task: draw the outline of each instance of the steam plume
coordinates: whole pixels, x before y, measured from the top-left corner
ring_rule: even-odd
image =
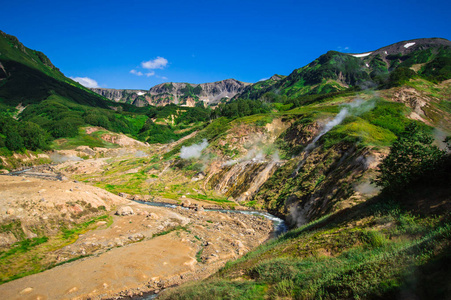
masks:
[[[321,131],[310,144],[306,147],[305,151],[308,152],[312,150],[315,147],[316,143],[320,138],[334,127],[340,124],[347,116],[351,114],[356,116],[364,113],[374,108],[375,104],[374,101],[365,101],[361,99],[356,99],[348,104],[344,104],[343,107],[333,120],[329,121]]]
[[[204,140],[202,142],[198,144],[194,144],[188,147],[184,146],[181,149],[180,157],[183,159],[195,158],[199,158],[201,155],[202,150],[204,150],[208,145],[208,143],[206,139],[202,139]]]
[[[70,156],[62,155],[58,153],[54,153],[50,154],[50,159],[55,163],[62,163],[68,161],[82,161],[83,159],[77,156]]]

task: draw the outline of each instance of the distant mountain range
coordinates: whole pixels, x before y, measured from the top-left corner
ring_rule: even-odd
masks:
[[[306,95],[315,95],[341,91],[352,87],[365,88],[382,85],[388,80],[391,73],[399,68],[406,68],[426,77],[432,75],[436,76],[442,73],[447,78],[449,64],[440,62],[451,58],[451,42],[445,39],[437,38],[425,38],[399,42],[370,52],[353,54],[330,51],[303,67],[295,70],[288,76],[280,75],[274,75],[268,79],[252,84],[246,83],[233,79],[229,79],[211,83],[197,84],[169,82],[157,85],[148,90],[122,90],[94,88],[93,91],[113,101],[132,104],[138,106],[154,105],[160,106],[172,103],[192,107],[201,103],[206,105],[215,106],[221,101],[225,102],[235,98],[258,99],[267,94],[268,97],[280,96],[295,97]]]
[[[232,98],[237,94],[243,92],[246,87],[252,84],[246,83],[233,79],[227,79],[216,82],[199,84],[181,83],[170,82],[157,85],[148,90],[111,89],[97,88],[92,88],[91,90],[113,101],[132,104],[140,107],[148,105],[163,106],[172,103],[180,105],[193,107],[197,105],[207,105],[212,106],[216,105],[222,100],[226,101]]]
[[[40,102],[55,93],[79,104],[105,108],[113,107],[122,104],[129,104],[140,107],[151,105],[162,106],[172,103],[183,106],[215,106],[220,103],[240,98],[247,99],[259,99],[285,97],[291,98],[300,96],[324,94],[341,91],[351,88],[364,88],[385,85],[388,81],[393,82],[399,77],[418,76],[443,80],[451,78],[451,41],[439,38],[428,38],[403,41],[366,53],[353,54],[330,51],[322,55],[306,66],[295,70],[287,76],[275,75],[266,80],[251,84],[232,79],[228,79],[211,83],[198,84],[169,82],[157,85],[148,90],[87,88],[64,76],[45,54],[25,47],[17,38],[0,31],[0,102],[9,105],[14,105]]]

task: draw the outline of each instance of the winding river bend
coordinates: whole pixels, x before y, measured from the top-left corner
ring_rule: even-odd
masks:
[[[281,234],[287,231],[288,228],[285,221],[273,215],[266,212],[251,210],[238,210],[216,209],[211,209],[205,208],[204,211],[213,211],[225,213],[238,213],[250,215],[254,215],[261,216],[270,220],[273,222],[274,229],[273,230],[273,237],[277,237]],[[144,201],[134,200],[136,202],[147,205],[160,207],[175,208],[190,209],[188,208],[172,204],[160,202],[148,202]]]

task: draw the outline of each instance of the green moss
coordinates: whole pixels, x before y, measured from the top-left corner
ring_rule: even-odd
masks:
[[[96,217],[90,220],[74,226],[70,228],[64,226],[61,230],[62,234],[61,237],[66,240],[74,240],[78,239],[79,234],[81,234],[91,229],[95,228],[95,223],[96,223],[101,220],[106,221],[110,224],[112,223],[112,217],[108,215],[101,215],[103,216]]]
[[[159,296],[163,299],[204,299],[208,298],[215,299],[250,299],[261,300],[265,299],[265,294],[268,289],[267,285],[253,282],[230,282],[223,280],[217,280],[210,284],[194,284],[187,286],[183,289],[175,288]]]

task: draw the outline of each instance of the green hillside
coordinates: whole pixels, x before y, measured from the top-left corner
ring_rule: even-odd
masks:
[[[17,106],[20,102],[24,106],[42,101],[55,94],[63,97],[73,102],[80,104],[104,108],[117,105],[93,92],[76,82],[64,76],[51,62],[47,56],[41,52],[30,49],[26,47],[15,37],[4,33],[0,31],[0,63],[2,72],[0,86],[0,102],[10,106]]]
[[[311,154],[297,175],[293,176],[293,170],[300,160],[292,158],[268,180],[251,203],[259,203],[263,198],[263,207],[271,209],[288,220],[293,217],[295,211],[283,211],[290,203],[308,203],[313,197],[316,201],[307,207],[311,215],[310,222],[300,210],[297,217],[304,221],[285,234],[264,244],[235,261],[229,262],[217,273],[204,281],[190,283],[163,293],[160,299],[400,299],[406,294],[417,299],[449,299],[451,272],[447,266],[450,262],[451,230],[450,207],[451,155],[432,145],[433,139],[424,125],[409,121],[403,117],[402,106],[391,103],[379,103],[376,107],[363,115],[361,120],[351,118],[333,133],[326,134],[319,151]],[[355,188],[362,180],[361,159],[365,152],[380,150],[393,143],[390,154],[384,159],[376,175],[376,181],[383,189],[381,194],[360,200]],[[289,136],[300,138],[308,131],[302,132],[315,117],[310,114],[301,116],[281,137],[289,142]],[[397,142],[394,134],[366,136],[368,132],[374,131],[368,123],[378,124],[397,134]],[[267,199],[282,200],[280,207],[273,203]],[[338,140],[330,141],[340,131]],[[393,121],[379,123],[384,119]]]
[[[5,155],[11,155],[12,151],[22,151],[29,150],[36,151],[52,149],[52,140],[63,138],[79,139],[73,146],[82,145],[86,140],[85,133],[81,128],[87,126],[99,126],[111,131],[126,134],[138,139],[152,143],[175,140],[194,131],[199,125],[194,123],[207,121],[209,114],[207,109],[197,108],[187,108],[182,111],[173,106],[164,107],[157,109],[153,107],[141,108],[128,104],[112,102],[63,75],[42,52],[26,48],[16,37],[0,32],[0,145],[1,153]],[[97,146],[104,145],[100,140],[90,142]],[[179,134],[173,132],[181,129],[188,129]],[[150,118],[158,118],[156,124]],[[186,125],[186,121],[195,122],[190,125]],[[169,121],[174,117],[174,123]]]
[[[234,98],[265,99],[284,99],[285,96],[289,98],[343,91],[352,88],[364,89],[369,88],[381,88],[399,85],[411,78],[419,77],[435,82],[439,82],[451,78],[451,70],[449,69],[451,53],[451,42],[443,39],[422,39],[410,41],[400,42],[377,50],[368,54],[351,54],[329,51],[304,67],[294,70],[289,76],[269,79],[255,84],[246,88],[244,92]],[[406,48],[402,46],[409,42],[415,42],[413,46]]]

